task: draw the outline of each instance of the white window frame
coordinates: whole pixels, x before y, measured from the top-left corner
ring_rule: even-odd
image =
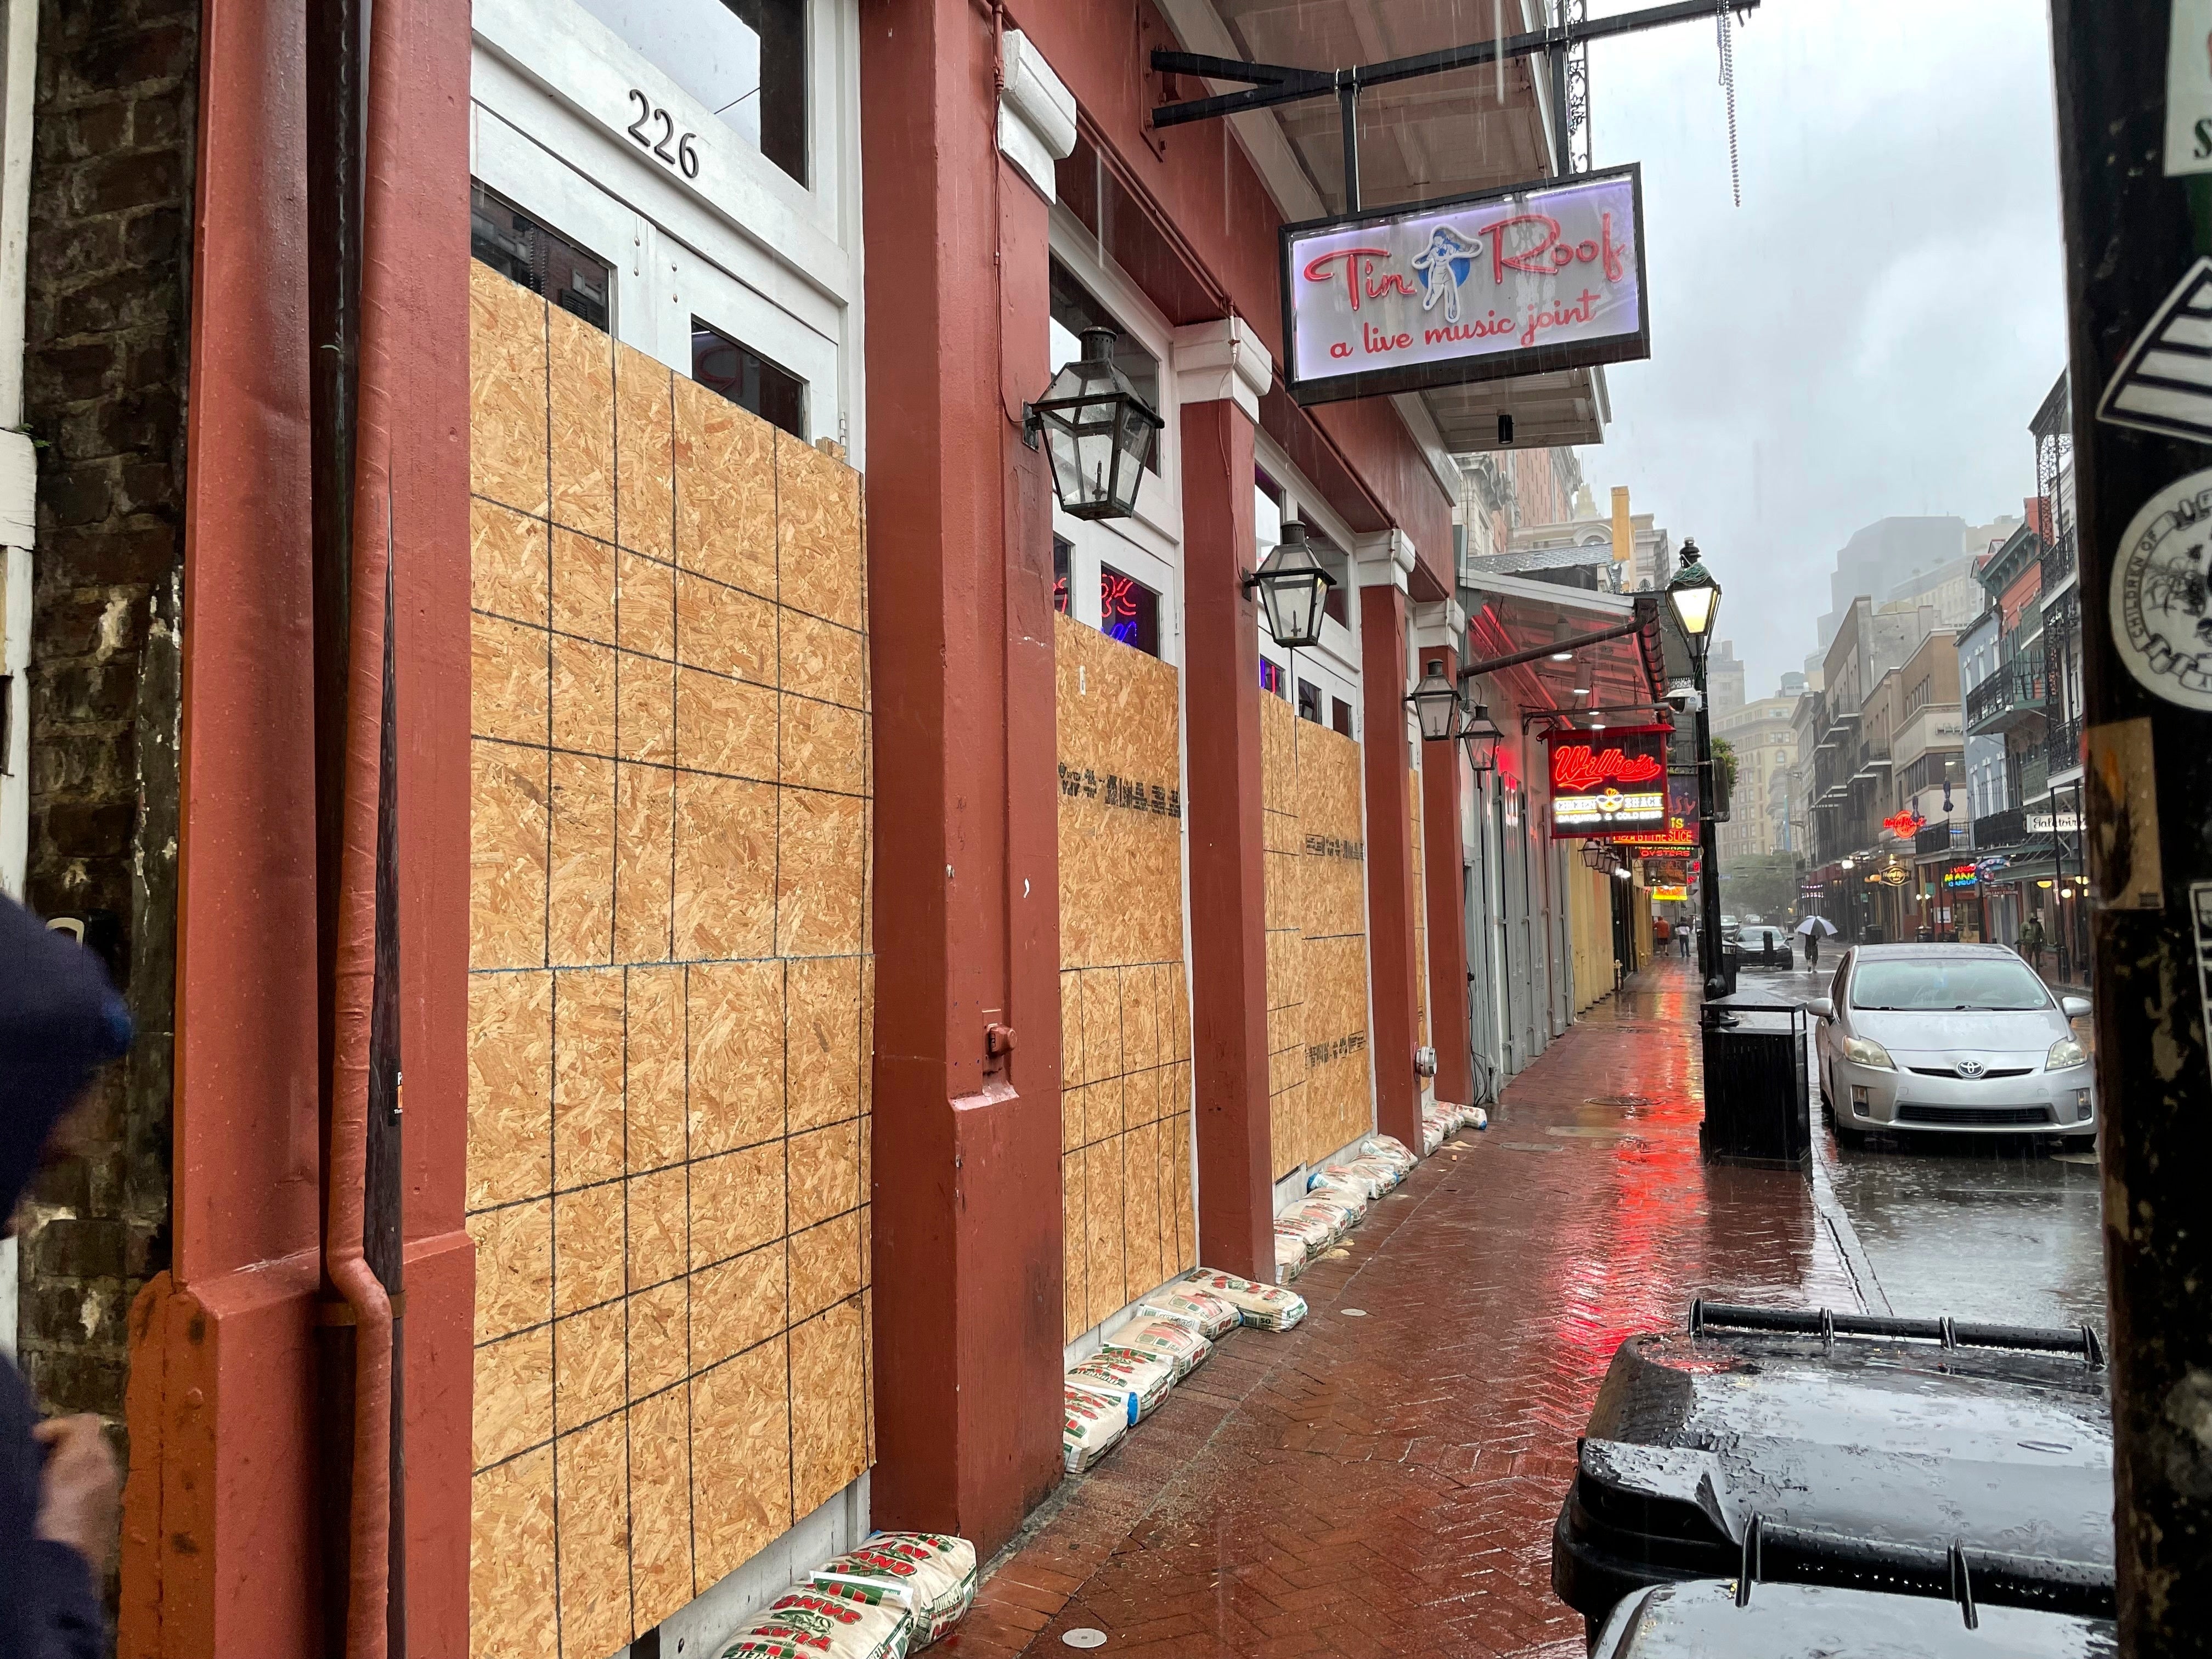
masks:
[[[865,465],[859,166],[857,0],[810,0],[808,77],[811,185],[793,179],[574,0],[476,0],[471,83],[471,171],[488,187],[609,262],[614,271],[609,322],[613,337],[689,375],[694,316],[807,381],[805,437],[841,441],[855,466]],[[627,135],[636,108],[633,87],[696,139],[697,179],[661,164]]]

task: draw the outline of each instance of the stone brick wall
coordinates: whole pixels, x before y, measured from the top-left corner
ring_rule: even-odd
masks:
[[[139,1026],[132,1054],[103,1077],[82,1118],[79,1148],[43,1176],[24,1221],[19,1286],[20,1361],[40,1398],[52,1407],[121,1417],[130,1300],[168,1256],[171,1026],[173,1007],[187,284],[198,52],[198,0],[41,0],[31,210],[25,420],[40,449],[30,693],[32,791],[27,900],[40,913],[92,917]]]

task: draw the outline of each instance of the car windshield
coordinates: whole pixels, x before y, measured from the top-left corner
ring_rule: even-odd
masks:
[[[2025,963],[1999,957],[1913,957],[1865,962],[1853,974],[1850,994],[1850,1006],[1863,1011],[2032,1011],[2050,1006],[2050,997],[2041,982]]]

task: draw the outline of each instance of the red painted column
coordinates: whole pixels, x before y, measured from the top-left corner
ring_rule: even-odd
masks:
[[[1471,1104],[1474,1092],[1471,1055],[1461,799],[1467,756],[1463,744],[1424,743],[1422,768],[1423,883],[1425,912],[1431,1042],[1437,1055],[1436,1093],[1439,1101]],[[1440,663],[1445,676],[1455,684],[1460,655],[1451,645],[1422,643],[1418,654],[1424,673],[1431,662]],[[1456,612],[1456,605],[1422,608]]]
[[[872,1499],[878,1524],[958,1532],[989,1554],[1058,1480],[1061,1297],[1056,820],[1048,485],[1042,458],[1020,442],[1021,404],[1046,384],[1048,203],[996,149],[997,42],[990,13],[963,0],[876,0],[861,12],[861,136],[866,177],[866,485],[876,767],[872,1296],[878,1453]],[[987,1052],[991,1024],[1014,1028],[1011,1055]]]
[[[1410,841],[1411,762],[1407,735],[1407,596],[1395,552],[1401,538],[1392,532],[1376,539],[1391,551],[1363,560],[1359,605],[1367,837],[1366,855],[1373,1031],[1370,1034],[1378,1127],[1419,1152],[1420,1083],[1414,1068],[1418,1035],[1415,938]]]
[[[1255,552],[1254,421],[1232,398],[1182,404],[1181,427],[1184,500],[1185,693],[1194,1055],[1200,1259],[1208,1267],[1271,1283],[1274,1279],[1267,1005],[1258,605],[1240,585]]]
[[[133,1304],[118,1652],[122,1656],[295,1655],[322,1650],[315,1326],[319,1258],[316,904],[307,341],[298,177],[305,155],[301,10],[264,0],[212,0],[204,9],[186,528],[172,1265]],[[405,1107],[407,1571],[409,1653],[427,1657],[466,1651],[474,1250],[461,1226],[465,1143],[465,973],[469,883],[467,134],[470,39],[465,14],[429,0],[389,0],[404,14],[404,125],[416,138],[385,253],[412,272],[389,354],[404,409],[392,455]]]

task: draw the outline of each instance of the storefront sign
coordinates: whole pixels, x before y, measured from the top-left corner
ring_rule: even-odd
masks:
[[[1571,184],[1526,185],[1407,206],[1385,213],[1310,221],[1281,228],[1286,384],[1302,404],[1540,373],[1650,356],[1641,226],[1640,168],[1632,165],[1579,176]]]
[[[1961,865],[1946,872],[1942,878],[1942,885],[1948,890],[1972,887],[1978,884],[1978,872],[1973,865]]]
[[[1901,838],[1909,838],[1916,836],[1927,822],[1925,817],[1916,811],[1905,811],[1886,817],[1882,822],[1883,828],[1893,835]]]
[[[1553,836],[1559,837],[1602,836],[1662,829],[1668,823],[1666,749],[1669,729],[1650,726],[1597,734],[1577,730],[1554,733],[1547,738],[1553,799]]]
[[[1648,831],[1635,831],[1603,836],[1617,848],[1649,857],[1654,854],[1688,855],[1696,851],[1696,843],[1686,817],[1671,815],[1663,828]],[[1694,866],[1690,872],[1693,877],[1698,873]]]
[[[1656,902],[1685,902],[1688,896],[1686,885],[1662,885],[1652,889],[1652,896]]]

